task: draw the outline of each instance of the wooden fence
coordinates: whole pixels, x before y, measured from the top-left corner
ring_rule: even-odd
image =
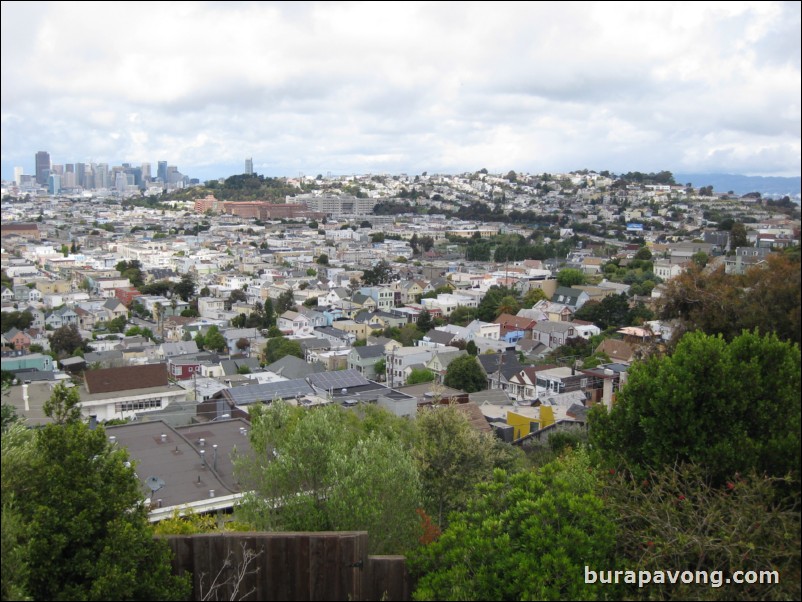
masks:
[[[367,556],[368,536],[366,532],[300,532],[296,533],[233,532],[211,534],[166,536],[174,553],[173,568],[177,574],[192,573],[192,600],[258,600],[273,601],[374,600],[405,601],[410,599],[410,584],[404,556]]]

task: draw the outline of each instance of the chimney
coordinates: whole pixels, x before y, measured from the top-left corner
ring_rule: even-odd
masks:
[[[215,491],[214,489],[210,489],[209,492],[209,496],[210,498],[214,498],[215,496]]]
[[[167,435],[164,433],[163,432],[160,436],[161,442],[164,443],[167,441]]]
[[[205,455],[205,450],[200,450],[200,452],[201,462],[203,466],[206,466]]]
[[[29,403],[28,386],[29,386],[27,383],[23,383],[22,388],[22,392],[24,404],[24,407],[25,411],[30,411]]]
[[[204,438],[200,438],[199,441],[199,445],[200,447],[204,447],[205,445],[205,440]]]
[[[213,444],[213,469],[216,470],[217,452],[218,445],[217,444]]]
[[[109,436],[109,440],[111,444],[115,444],[116,442],[116,436],[112,435],[113,436]]]

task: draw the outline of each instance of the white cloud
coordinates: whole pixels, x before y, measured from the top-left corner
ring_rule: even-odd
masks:
[[[498,170],[555,171],[586,167],[618,171],[672,169],[796,175],[800,172],[800,8],[798,2],[664,3],[267,3],[259,2],[55,3],[3,2],[2,7],[2,175],[9,178],[13,164],[31,167],[35,151],[48,149],[54,161],[168,161],[192,176],[223,176],[214,165],[239,165],[248,155],[270,175],[325,172]]]

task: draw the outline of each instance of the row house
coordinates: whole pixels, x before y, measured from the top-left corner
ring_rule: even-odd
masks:
[[[543,344],[553,350],[565,344],[568,339],[579,336],[573,324],[566,322],[557,322],[547,321],[538,323],[532,330],[532,339]]]
[[[314,330],[310,319],[306,316],[297,312],[288,310],[281,315],[277,321],[277,325],[278,329],[285,333],[291,334],[297,336],[311,336]]]
[[[535,320],[519,316],[514,316],[506,313],[501,315],[493,322],[500,325],[500,337],[508,342],[514,343],[524,338],[531,339],[533,329],[537,323]]]
[[[357,371],[369,380],[377,380],[380,376],[382,380],[385,375],[376,373],[376,364],[385,357],[385,347],[382,345],[364,345],[366,346],[353,347],[348,356],[348,369]]]
[[[67,307],[63,307],[54,311],[46,318],[45,323],[53,329],[55,330],[64,326],[74,325],[78,326],[78,316],[76,312]]]

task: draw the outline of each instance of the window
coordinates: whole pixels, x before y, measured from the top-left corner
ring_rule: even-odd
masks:
[[[162,399],[150,399],[148,400],[139,400],[131,402],[119,402],[115,404],[115,412],[135,411],[162,408]]]

